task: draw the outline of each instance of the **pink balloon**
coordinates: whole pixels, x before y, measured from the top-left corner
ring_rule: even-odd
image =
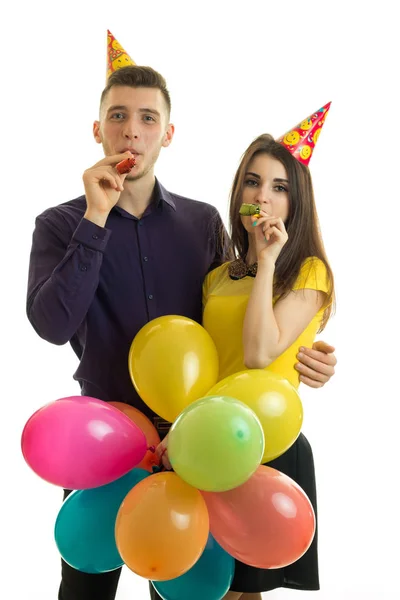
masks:
[[[25,460],[35,473],[48,482],[67,489],[80,490],[102,486],[123,476],[142,460],[147,450],[145,434],[127,416],[117,409],[100,400],[84,396],[72,396],[57,400],[42,407],[29,418],[22,433],[21,446]]]
[[[209,511],[210,521],[210,532],[221,546],[230,554],[242,562],[260,568],[277,568],[286,566],[298,560],[309,548],[315,533],[315,514],[310,501],[302,489],[292,479],[273,468],[261,465],[248,481],[240,486],[225,492],[202,492]]]

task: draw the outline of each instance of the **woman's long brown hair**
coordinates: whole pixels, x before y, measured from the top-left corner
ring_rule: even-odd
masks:
[[[285,223],[288,236],[288,240],[280,253],[276,263],[274,282],[274,295],[283,297],[290,292],[299,274],[303,261],[310,256],[317,257],[325,264],[328,273],[329,288],[325,305],[325,309],[319,332],[323,330],[331,314],[334,304],[334,281],[333,274],[327,259],[320,233],[317,213],[315,205],[312,183],[309,169],[292,156],[290,152],[268,134],[263,134],[253,141],[243,155],[232,185],[230,204],[230,218],[232,250],[235,255],[245,259],[248,251],[248,235],[242,224],[239,209],[242,201],[245,178],[250,163],[256,155],[266,153],[282,163],[286,170],[289,182],[289,215]]]

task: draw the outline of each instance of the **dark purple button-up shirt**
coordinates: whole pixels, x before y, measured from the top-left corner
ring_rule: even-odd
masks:
[[[54,344],[70,343],[81,363],[73,377],[80,383],[82,394],[108,401],[128,402],[150,417],[155,415],[138,396],[130,379],[128,368],[128,356],[131,343],[138,331],[150,320],[163,315],[176,314],[201,322],[202,283],[207,272],[223,261],[224,231],[219,212],[211,205],[179,196],[166,191],[156,179],[152,202],[140,220],[118,207],[111,209],[105,229],[83,218],[87,203],[84,196],[47,210],[37,217],[31,252],[28,288],[27,312],[30,322],[41,337]]]

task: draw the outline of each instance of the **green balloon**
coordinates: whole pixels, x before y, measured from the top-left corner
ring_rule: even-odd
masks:
[[[179,415],[171,428],[168,439],[168,456],[175,473],[186,482],[199,490],[219,492],[232,489],[246,482],[261,463],[264,450],[264,433],[258,417],[246,404],[234,398],[223,396],[211,396],[202,398],[191,404]]]

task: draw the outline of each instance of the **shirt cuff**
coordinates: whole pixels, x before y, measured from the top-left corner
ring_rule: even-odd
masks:
[[[73,235],[72,240],[85,246],[97,251],[104,252],[105,249],[111,234],[111,230],[99,226],[83,217]]]

